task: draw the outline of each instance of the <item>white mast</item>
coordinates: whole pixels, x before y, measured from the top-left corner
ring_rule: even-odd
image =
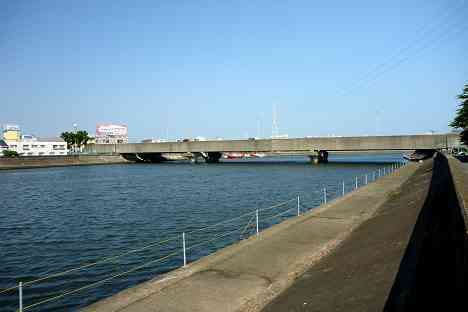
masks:
[[[272,129],[272,138],[273,138],[277,137],[279,133],[278,129],[277,118],[277,109],[276,104],[273,104],[273,112]]]

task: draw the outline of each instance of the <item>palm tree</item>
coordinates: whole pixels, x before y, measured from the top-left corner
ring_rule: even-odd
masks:
[[[74,132],[62,132],[61,137],[67,144],[68,149],[72,149],[75,153],[77,151],[81,151],[81,146],[86,146],[88,141],[91,139],[88,134],[87,131],[81,130]]]
[[[67,143],[67,148],[70,150],[74,143],[74,133],[70,132],[63,132],[60,137]]]

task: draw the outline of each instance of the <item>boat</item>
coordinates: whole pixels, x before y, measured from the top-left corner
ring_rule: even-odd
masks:
[[[411,161],[421,161],[425,159],[427,159],[433,156],[435,151],[433,150],[417,150],[413,152],[408,154],[404,154],[403,157],[403,158],[408,160]]]

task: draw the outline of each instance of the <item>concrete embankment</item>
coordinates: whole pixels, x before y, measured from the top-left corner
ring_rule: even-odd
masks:
[[[420,164],[409,164],[396,172],[328,204],[295,218],[286,221],[237,244],[226,248],[177,270],[155,279],[119,293],[109,298],[89,306],[85,311],[233,311],[258,311],[279,294],[292,285],[305,272],[316,265],[352,235],[353,231],[368,220],[375,218],[376,211],[386,203],[399,196],[402,187],[420,168]],[[338,291],[347,285],[346,275],[335,281]],[[353,297],[357,297],[373,290],[356,288]],[[361,251],[368,246],[360,245],[355,252],[366,259],[367,255]],[[372,269],[372,262],[363,263],[368,269]],[[320,289],[322,285],[316,284],[313,291]],[[385,250],[385,245],[373,246]],[[325,267],[325,272],[334,269]],[[392,224],[385,227],[393,228]]]
[[[24,169],[31,168],[54,167],[68,166],[91,165],[111,164],[124,163],[128,163],[128,161],[117,155],[68,155],[66,156],[42,156],[38,157],[30,156],[26,157],[10,158],[0,157],[0,170],[9,169]]]
[[[402,187],[390,195],[389,199],[377,211],[376,215],[362,224],[335,251],[311,268],[288,289],[269,304],[263,311],[267,312],[282,311],[464,311],[468,277],[468,254],[467,225],[468,176],[462,164],[455,159],[437,154],[433,160],[426,161]]]

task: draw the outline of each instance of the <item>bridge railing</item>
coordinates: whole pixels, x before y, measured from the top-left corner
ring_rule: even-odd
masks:
[[[305,204],[300,196],[295,196],[274,205],[262,208],[253,209],[241,215],[193,230],[183,231],[179,234],[149,243],[142,246],[116,255],[105,257],[62,271],[21,282],[7,289],[0,290],[0,300],[6,296],[17,298],[19,312],[41,309],[50,309],[53,302],[75,294],[96,288],[113,280],[118,279],[143,270],[154,272],[166,262],[163,272],[186,266],[190,262],[200,258],[212,252],[239,241],[258,235],[264,230],[289,218],[299,216],[318,206]],[[322,193],[322,200],[319,206],[377,180],[381,177],[389,174],[404,165],[404,163],[395,163],[356,177],[351,180],[343,180],[335,187],[333,192],[324,188],[318,191]],[[66,287],[67,282],[74,282],[65,280],[67,276],[73,276],[82,271],[93,269],[97,272],[103,272],[95,275],[103,278],[88,284],[81,283],[72,289]],[[132,268],[110,273],[106,268],[111,267],[111,271],[115,271],[117,261],[127,258],[126,262],[122,264]],[[42,296],[43,288],[53,284],[57,285],[55,293]],[[178,264],[166,264],[169,259],[178,262]],[[143,260],[136,265],[129,265],[137,260]],[[142,251],[151,251],[144,255]],[[211,245],[211,249],[206,248]]]

